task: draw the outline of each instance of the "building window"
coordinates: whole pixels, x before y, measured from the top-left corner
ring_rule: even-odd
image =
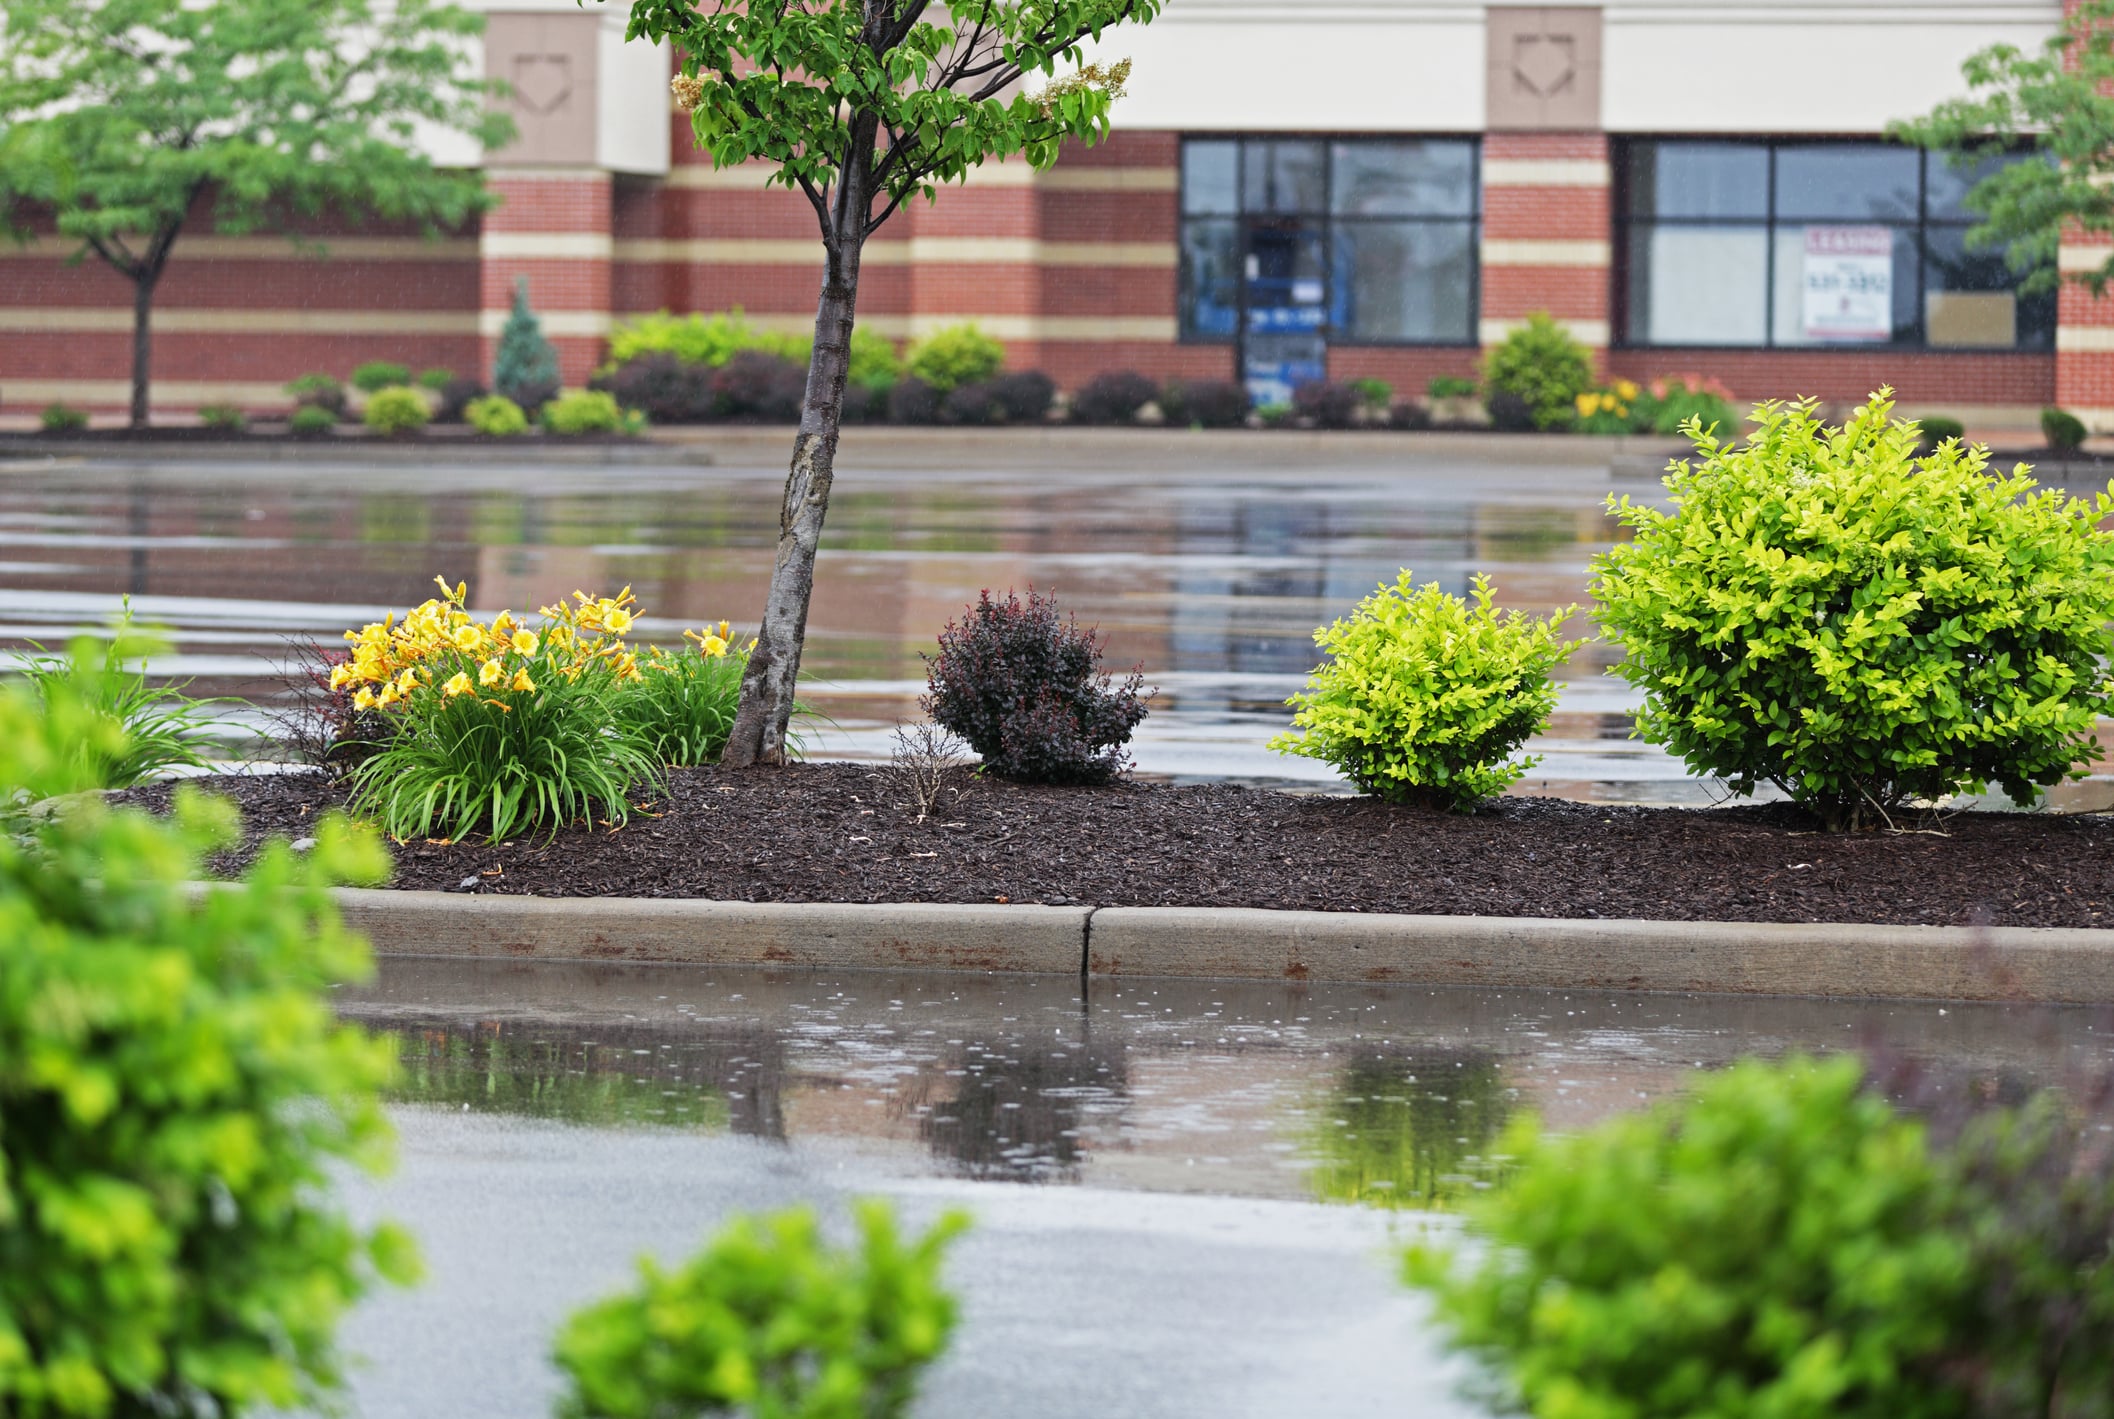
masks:
[[[1979,349],[2052,349],[2055,320],[2054,295],[2021,296],[2001,251],[1968,251],[1964,234],[1977,221],[1960,203],[1975,178],[1955,173],[1942,155],[1889,144],[1810,141],[1633,140],[1621,157],[1618,230],[1625,340],[1632,345],[1808,348],[1868,345]]]
[[[1449,344],[1474,342],[1480,201],[1477,146],[1472,140],[1255,138],[1185,140],[1181,166],[1181,324],[1185,340],[1231,340],[1242,333],[1319,335],[1336,344]]]

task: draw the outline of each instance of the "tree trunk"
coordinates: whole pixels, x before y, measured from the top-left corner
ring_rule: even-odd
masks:
[[[814,343],[800,424],[784,494],[776,558],[761,627],[744,674],[738,712],[721,762],[734,768],[783,764],[812,590],[815,558],[831,492],[864,238],[856,233],[841,238],[830,253],[817,312]]]
[[[151,313],[154,294],[160,273],[158,266],[135,276],[134,314],[129,427],[136,430],[146,429],[150,424],[149,397],[151,370]]]

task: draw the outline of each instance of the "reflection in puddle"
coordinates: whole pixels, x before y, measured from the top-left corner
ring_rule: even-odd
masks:
[[[1321,1199],[1403,1207],[1436,1208],[1488,1181],[1492,1163],[1488,1150],[1512,1112],[1516,1091],[1504,1081],[1501,1059],[1487,1051],[1419,1050],[1388,1052],[1373,1049],[1360,1055],[1335,1076],[1331,1096],[1319,1106],[1307,1138],[1314,1157],[1310,1183]]]

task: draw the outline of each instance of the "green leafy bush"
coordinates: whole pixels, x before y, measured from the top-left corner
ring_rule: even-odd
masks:
[[[1005,362],[1004,344],[983,332],[973,322],[944,327],[913,343],[905,356],[905,370],[944,395],[961,383],[988,381],[998,374]]]
[[[623,638],[634,618],[628,591],[614,598],[577,597],[580,604],[545,607],[535,629],[504,612],[486,624],[463,609],[464,587],[443,584],[443,593],[392,622],[373,623],[350,635],[353,657],[331,675],[330,690],[354,689],[354,711],[383,710],[392,728],[350,772],[351,806],[398,838],[444,833],[455,840],[481,828],[497,841],[529,827],[557,828],[589,816],[624,821],[631,787],[655,780],[659,766],[649,748],[616,711],[622,692],[641,673]]]
[[[431,410],[424,396],[418,391],[407,386],[399,385],[378,390],[369,397],[362,416],[367,427],[381,434],[393,436],[415,433],[425,428],[430,420]]]
[[[2106,666],[2114,607],[2114,536],[2097,529],[2114,499],[2087,503],[2035,488],[2023,468],[2001,478],[1988,472],[1986,450],[1949,444],[1919,460],[1915,424],[1891,421],[1884,390],[1839,430],[1819,424],[1812,403],[1758,405],[1755,430],[1741,446],[1697,434],[1697,460],[1675,463],[1666,479],[1672,511],[1610,498],[1609,509],[1635,536],[1595,560],[1597,618],[1626,653],[1616,672],[1646,693],[1636,733],[1681,755],[1693,773],[1722,776],[1741,794],[1771,782],[1834,828],[1869,826],[1908,804],[1997,783],[2023,804],[2097,756],[2092,723],[2114,707]]]
[[[1965,426],[1960,420],[1941,416],[1931,416],[1919,420],[1920,432],[1918,453],[1926,456],[1947,440],[1964,440]]]
[[[165,644],[159,635],[134,628],[129,600],[106,636],[78,636],[62,656],[31,640],[31,652],[15,656],[8,669],[22,680],[36,702],[50,714],[62,698],[111,731],[82,737],[73,747],[75,769],[82,785],[98,789],[128,788],[177,767],[204,767],[212,741],[203,707],[211,702],[186,697],[183,685],[152,686],[146,674],[147,657]]]
[[[562,383],[556,349],[542,333],[540,322],[530,307],[527,278],[517,278],[510,314],[502,329],[494,361],[492,391],[506,396],[524,409],[539,409],[559,392]]]
[[[1731,393],[1720,381],[1694,374],[1653,379],[1635,405],[1639,416],[1636,429],[1669,436],[1681,433],[1690,420],[1699,422],[1705,432],[1713,432],[1722,439],[1734,437],[1742,426],[1733,406]]]
[[[1345,381],[1347,387],[1354,391],[1365,409],[1376,414],[1385,414],[1393,403],[1393,387],[1388,381],[1373,377],[1361,377]]]
[[[1475,578],[1473,602],[1443,592],[1435,582],[1416,588],[1407,570],[1361,602],[1351,615],[1315,632],[1315,640],[1331,657],[1311,673],[1307,690],[1291,697],[1296,734],[1279,735],[1269,743],[1273,750],[1329,762],[1365,792],[1387,799],[1465,811],[1517,781],[1536,759],[1511,759],[1520,745],[1545,725],[1558,694],[1549,674],[1582,642],[1562,640],[1559,627],[1574,607],[1558,611],[1546,621],[1494,609],[1488,578]]]
[[[370,361],[357,366],[351,374],[350,381],[353,388],[370,395],[389,388],[409,385],[412,381],[411,371],[403,364],[385,361]]]
[[[1548,430],[1568,427],[1575,417],[1576,397],[1596,387],[1589,350],[1575,340],[1548,313],[1536,312],[1485,355],[1482,386],[1495,422],[1499,413],[1498,396],[1509,395],[1523,405],[1535,427]]]
[[[327,407],[315,404],[300,404],[292,411],[288,422],[289,432],[297,436],[310,437],[326,434],[333,430],[338,420],[338,415]]]
[[[60,402],[53,402],[45,407],[39,414],[40,427],[47,433],[67,433],[80,431],[88,428],[89,418],[87,413]]]
[[[567,390],[543,405],[539,416],[542,423],[550,432],[561,435],[578,435],[604,433],[637,434],[644,429],[644,418],[634,411],[621,409],[612,393],[596,390]]]
[[[1408,1279],[1432,1292],[1455,1345],[1482,1360],[1497,1408],[1536,1415],[1679,1419],[1702,1415],[1824,1415],[1834,1419],[2107,1418],[2114,1413],[2114,1168],[2105,1141],[2107,1096],[2036,1094],[2017,1106],[1993,1106],[1961,1080],[1910,1067],[1903,1078],[1870,1077],[1854,1056],[1825,1061],[1748,1062],[1700,1080],[1690,1096],[1567,1139],[1542,1137],[1529,1119],[1508,1134],[1509,1176],[1470,1211],[1489,1244],[1470,1257],[1421,1246],[1407,1257]],[[1896,1110],[1881,1089],[1907,1094],[1912,1110]]]
[[[2041,411],[2040,426],[2048,446],[2053,450],[2068,451],[2079,448],[2088,436],[2084,423],[2074,415],[2057,407],[2050,406]]]
[[[268,848],[241,885],[196,896],[206,857],[237,839],[228,805],[184,789],[166,821],[87,799],[0,837],[0,1414],[28,1416],[242,1415],[320,1407],[342,1384],[334,1333],[341,1316],[378,1280],[411,1280],[416,1254],[400,1231],[357,1227],[329,1204],[343,1162],[379,1171],[391,1141],[376,1095],[393,1073],[388,1045],[334,1022],[327,992],[368,972],[366,945],[344,928],[326,888],[338,881],[378,883],[388,866],[376,843],[334,814],[319,822],[308,854]],[[94,784],[83,765],[125,755],[120,733],[97,707],[108,692],[65,688],[42,709],[20,692],[0,690],[0,799],[66,793]]]
[[[1477,381],[1472,377],[1442,375],[1433,377],[1427,384],[1427,397],[1435,401],[1472,398],[1478,393]]]
[[[641,677],[624,686],[616,702],[615,716],[668,767],[689,767],[716,761],[727,743],[737,709],[749,652],[732,644],[730,628],[723,620],[715,631],[685,632],[694,645],[666,651],[656,647],[639,663]]]
[[[503,395],[490,395],[472,400],[464,408],[464,420],[479,434],[492,437],[511,437],[527,433],[530,426],[527,417],[520,407]]]
[[[432,367],[421,371],[417,377],[416,383],[420,387],[437,393],[446,389],[457,378],[455,370],[445,367]]]
[[[221,403],[201,406],[197,411],[201,425],[206,428],[233,433],[240,433],[246,430],[248,422],[245,412],[237,405]]]
[[[613,371],[645,355],[668,354],[690,365],[719,368],[741,353],[751,351],[777,356],[805,367],[811,359],[812,337],[757,329],[749,325],[741,309],[728,313],[674,317],[666,311],[616,323],[609,338],[609,360],[604,370]],[[892,340],[865,327],[855,327],[850,344],[848,383],[882,396],[901,377],[904,367]]]
[[[287,393],[294,398],[297,407],[321,407],[342,419],[349,407],[344,383],[333,376],[322,373],[309,373],[289,382],[285,387]]]
[[[779,1419],[895,1419],[909,1411],[923,1370],[944,1352],[955,1323],[957,1309],[940,1276],[946,1246],[967,1226],[965,1216],[949,1213],[922,1236],[905,1244],[885,1203],[867,1202],[856,1208],[860,1239],[855,1249],[839,1249],[822,1240],[812,1213],[801,1208],[766,1217],[737,1217],[691,1261],[672,1271],[642,1258],[639,1288],[578,1311],[557,1338],[554,1357],[568,1384],[558,1411],[568,1419],[670,1419],[677,1415],[736,1414]]]

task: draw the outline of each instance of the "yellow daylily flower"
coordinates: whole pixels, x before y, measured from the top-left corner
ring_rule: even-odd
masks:
[[[458,672],[441,687],[444,696],[451,698],[473,692],[473,687],[470,677],[466,672]]]
[[[510,690],[520,692],[534,692],[537,687],[525,668],[516,672],[509,685]]]
[[[408,696],[417,686],[419,679],[418,674],[414,669],[406,668],[401,672],[395,683],[399,694]]]
[[[501,680],[505,673],[502,663],[496,659],[486,661],[481,665],[478,675],[478,681],[482,686],[489,687]]]
[[[456,648],[465,653],[475,653],[483,647],[485,640],[484,629],[473,622],[469,622],[456,627],[450,638]]]
[[[393,682],[385,685],[375,699],[376,706],[385,709],[399,701],[403,697]]]
[[[493,620],[491,630],[494,638],[505,639],[518,624],[509,610],[502,610]]]
[[[728,648],[727,642],[717,635],[707,635],[700,643],[700,648],[706,656],[714,658],[724,657]]]
[[[537,651],[539,643],[536,635],[525,629],[514,630],[509,639],[510,646],[515,653],[525,656],[533,656]]]
[[[368,710],[377,708],[377,699],[371,688],[362,686],[354,696],[354,706],[356,710]]]
[[[351,663],[347,662],[334,666],[330,674],[329,687],[336,692],[358,675]]]

